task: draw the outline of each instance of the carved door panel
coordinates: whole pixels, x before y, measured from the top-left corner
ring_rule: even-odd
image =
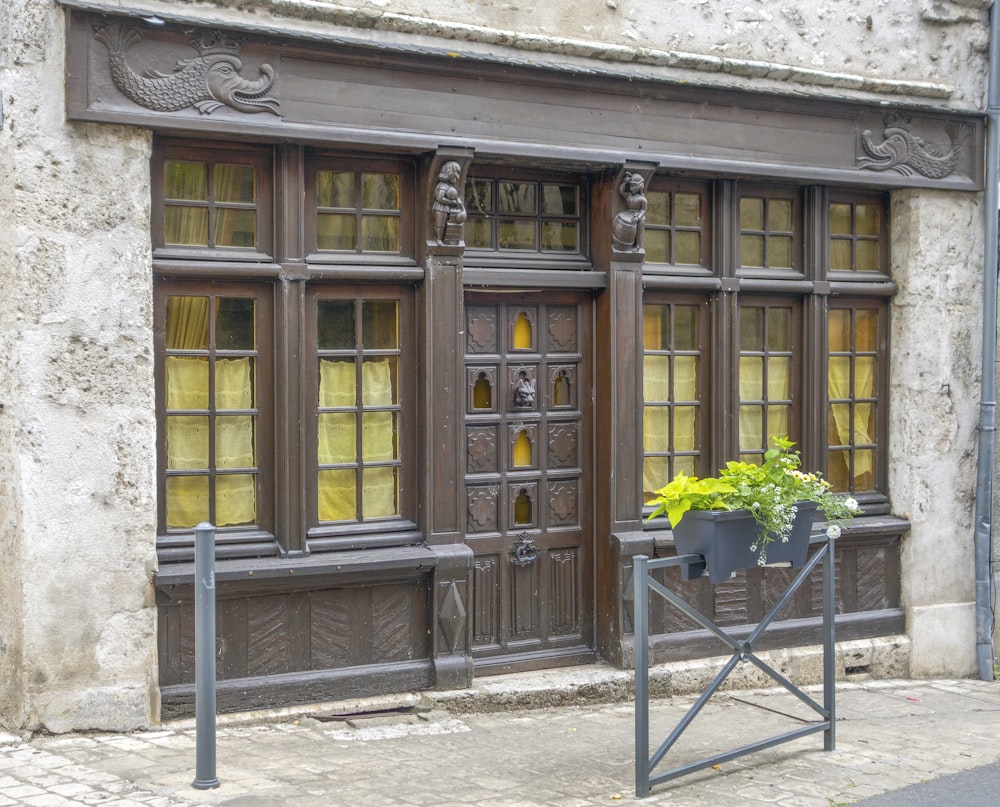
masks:
[[[561,292],[468,293],[466,300],[465,370],[466,390],[466,539],[475,554],[472,612],[474,659],[479,672],[521,669],[573,662],[590,653],[593,614],[591,484],[591,306],[589,296]]]

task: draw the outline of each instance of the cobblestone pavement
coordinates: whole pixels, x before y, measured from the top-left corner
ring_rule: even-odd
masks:
[[[251,725],[220,717],[217,733],[217,789],[194,790],[196,735],[192,720],[127,734],[78,734],[21,738],[0,733],[0,806],[187,807],[191,805],[394,807],[441,805],[452,807],[583,807],[626,802],[690,807],[712,805],[800,807],[847,805],[877,794],[994,762],[1000,757],[1000,684],[970,680],[849,682],[837,685],[836,750],[824,752],[822,732],[656,786],[646,800],[635,797],[634,705],[591,703],[558,708],[486,713],[450,711],[439,706],[428,710],[335,720],[321,710],[260,716]],[[796,728],[817,715],[781,689],[719,692],[693,722],[657,770],[662,770]],[[654,700],[650,706],[651,744],[659,746],[694,701],[694,696]]]

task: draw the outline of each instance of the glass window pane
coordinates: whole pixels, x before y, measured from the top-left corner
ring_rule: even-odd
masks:
[[[779,199],[770,199],[768,205],[768,230],[775,231],[789,232],[793,229],[792,224],[792,210],[793,208],[791,200]]]
[[[786,437],[790,434],[791,424],[791,408],[788,406],[778,406],[770,405],[767,410],[768,430],[767,436],[769,444],[774,437]]]
[[[338,172],[326,170],[319,170],[316,177],[317,187],[317,203],[318,207],[339,208],[355,208],[355,176],[353,172]]]
[[[643,482],[644,500],[653,498],[656,490],[670,482],[672,476],[670,468],[670,458],[663,456],[645,456],[643,462]],[[655,449],[648,444],[644,442],[644,449],[650,451]]]
[[[338,361],[340,360],[321,359],[319,369],[320,373],[319,398],[318,405],[323,408],[333,408],[352,407],[356,405],[357,384],[356,377],[356,366],[353,360]]]
[[[399,252],[399,219],[395,216],[384,216],[364,215],[361,219],[361,232],[362,250],[367,251]]]
[[[677,193],[674,197],[674,222],[675,226],[692,227],[701,227],[701,198],[700,194]]]
[[[253,524],[256,520],[255,493],[255,476],[247,474],[223,475],[216,477],[216,516],[217,526],[232,526]]]
[[[788,400],[791,396],[791,359],[787,357],[772,357],[767,361],[768,380],[767,389],[768,401]]]
[[[856,259],[856,270],[861,271],[879,271],[878,250],[878,241],[860,240],[855,242]]]
[[[399,210],[400,206],[399,195],[399,177],[393,174],[362,174],[362,208],[369,210]]]
[[[166,479],[166,515],[167,527],[171,529],[187,529],[195,527],[200,523],[209,521],[209,501],[208,478],[204,476],[171,476]]]
[[[172,205],[164,205],[164,240],[166,244],[177,245],[193,245],[208,246],[208,209],[199,207],[183,207]]]
[[[166,356],[165,364],[166,408],[170,410],[207,410],[209,402],[208,394],[209,384],[209,360],[207,356]]]
[[[845,450],[836,450],[828,452],[828,461],[827,472],[824,477],[831,483],[834,491],[846,491],[850,489],[849,458],[849,452]]]
[[[320,521],[338,521],[355,520],[357,516],[357,497],[356,474],[354,470],[348,469],[338,469],[334,470],[321,470],[318,474],[318,516]]]
[[[362,341],[364,349],[394,349],[399,347],[397,302],[393,301],[367,300],[362,303]]]
[[[354,350],[356,346],[355,305],[354,300],[319,300],[317,304],[317,333],[318,349],[323,350]],[[352,370],[351,387],[354,383]]]
[[[571,215],[575,216],[578,212],[577,188],[573,186],[559,185],[542,185],[542,215]]]
[[[741,401],[756,401],[763,400],[763,370],[764,362],[763,357],[755,356],[742,356],[739,362],[739,393]]]
[[[702,262],[700,248],[700,233],[684,231],[675,231],[674,235],[675,243],[675,248],[674,263],[678,264],[695,265],[700,265]]]
[[[535,221],[501,220],[499,226],[499,245],[501,249],[536,249],[536,226]]]
[[[399,514],[398,500],[398,469],[391,467],[365,468],[362,475],[363,483],[363,500],[364,518],[381,518],[394,516]]]
[[[318,414],[318,432],[317,457],[319,465],[348,464],[357,462],[356,414],[349,412],[326,412]]]
[[[466,182],[465,191],[465,200],[466,206],[469,211],[484,213],[493,211],[492,192],[493,184],[488,180],[484,180],[472,178],[468,178]]]
[[[855,345],[857,351],[873,352],[878,349],[877,340],[878,336],[878,312],[870,309],[860,309],[855,312]]]
[[[256,245],[256,210],[216,208],[214,241],[216,246],[226,246],[252,248]]]
[[[859,204],[855,206],[855,231],[858,236],[879,236],[878,219],[879,208],[877,205]]]
[[[832,235],[852,235],[852,206],[849,204],[840,204],[834,203],[829,205],[829,230]]]
[[[768,254],[767,258],[768,266],[772,268],[792,268],[793,264],[792,255],[792,241],[791,237],[783,236],[775,236],[771,235],[768,241]]]
[[[674,356],[673,401],[695,401],[699,400],[698,381],[698,356]]]
[[[834,352],[846,352],[851,350],[851,318],[849,310],[831,309],[828,315],[828,331],[829,351]]]
[[[677,305],[674,310],[674,347],[678,350],[694,350],[699,349],[698,329],[699,315],[699,307],[691,305]]]
[[[254,416],[220,416],[216,418],[216,467],[229,469],[242,468],[251,468],[255,467]]]
[[[760,198],[742,198],[740,201],[740,228],[743,230],[764,230],[764,200]]]
[[[673,449],[677,451],[693,451],[697,446],[697,425],[698,407],[676,407],[674,411],[674,418]]]
[[[218,410],[245,410],[254,407],[254,359],[250,357],[232,359],[217,359],[215,363],[215,405]]]
[[[828,432],[827,439],[830,446],[849,445],[851,437],[850,422],[851,407],[849,403],[831,403],[828,407]]]
[[[791,331],[792,313],[790,309],[782,308],[773,308],[769,310],[767,319],[768,325],[767,343],[770,351],[791,351]]]
[[[741,452],[749,451],[763,448],[765,443],[764,424],[764,406],[739,406],[739,445]],[[757,461],[753,458],[744,458],[743,461]]]
[[[470,218],[465,225],[465,236],[466,246],[472,248],[488,248],[492,247],[492,233],[489,221],[484,219],[476,218]]]
[[[740,265],[750,267],[763,267],[765,264],[764,251],[764,237],[759,235],[741,235],[740,242]]]
[[[564,222],[553,222],[543,221],[541,225],[542,243],[542,251],[555,251],[574,252],[578,251],[578,227],[576,223]]]
[[[164,160],[164,194],[166,199],[178,200],[207,201],[208,197],[207,168],[207,163],[176,160]]]
[[[252,350],[256,349],[255,334],[255,301],[251,298],[218,298],[216,302],[216,348],[222,350]]]
[[[663,406],[644,406],[643,411],[643,443],[646,451],[665,452],[670,449],[669,439],[670,435],[670,422],[671,412],[669,407]],[[665,484],[670,480],[665,480],[661,484]]]
[[[256,200],[255,169],[251,166],[217,164],[214,169],[214,197],[217,202],[233,202],[253,204]]]
[[[396,357],[366,360],[362,366],[362,407],[381,407],[393,405],[398,402],[394,386],[396,375],[397,361]]]
[[[652,229],[646,227],[644,239],[644,246],[646,254],[646,261],[655,263],[670,263],[670,230]]]
[[[647,195],[647,208],[646,221],[647,225],[651,224],[658,225],[666,225],[670,223],[670,194],[663,192],[650,191]]]
[[[355,216],[348,214],[334,214],[322,213],[317,215],[317,244],[319,249],[332,250],[354,250],[356,246]]]
[[[764,331],[764,309],[757,307],[741,307],[740,312],[740,350],[745,351],[763,351],[765,342]]]
[[[877,360],[875,356],[857,356],[855,362],[854,396],[858,398],[869,398],[875,396]]]
[[[643,345],[645,350],[664,350],[669,348],[669,307],[662,305],[645,304],[643,308]]]
[[[655,355],[649,354],[644,357],[643,366],[643,395],[645,403],[666,402],[671,400],[670,375],[670,357],[665,355]]]
[[[362,419],[362,458],[364,462],[372,462],[389,461],[398,459],[398,452],[396,422],[396,413],[389,411],[364,412]]]
[[[166,349],[171,350],[206,350],[208,346],[209,316],[208,297],[170,296],[166,303]]]
[[[852,270],[852,248],[853,242],[845,239],[830,239],[829,244],[829,266],[830,270],[839,271],[848,271]]]
[[[505,213],[536,214],[536,187],[534,183],[499,182],[498,187],[499,196],[498,205],[498,211]]]
[[[851,398],[850,380],[851,358],[847,356],[829,356],[828,361],[828,397],[833,400]]]
[[[209,421],[207,416],[171,416],[166,418],[166,470],[188,470],[209,469]]]

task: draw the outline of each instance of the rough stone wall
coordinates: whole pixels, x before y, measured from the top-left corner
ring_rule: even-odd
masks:
[[[970,675],[976,671],[973,536],[981,368],[983,227],[982,197],[926,191],[901,191],[893,194],[892,275],[900,289],[892,308],[889,472],[893,512],[910,519],[912,527],[902,546],[902,579],[913,675]]]
[[[8,726],[62,731],[78,727],[125,728],[149,724],[155,702],[155,617],[150,579],[155,557],[154,421],[149,226],[149,133],[118,127],[68,124],[65,120],[63,14],[56,4],[34,0],[6,0],[4,7],[0,84],[3,100],[0,265],[3,299],[0,316],[0,519],[0,603],[4,615],[0,646],[0,719]]]

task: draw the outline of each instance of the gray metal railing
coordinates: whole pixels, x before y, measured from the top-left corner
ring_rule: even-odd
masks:
[[[652,560],[642,555],[634,557],[635,715],[635,793],[640,798],[648,795],[652,786],[758,751],[815,733],[824,732],[824,749],[829,751],[835,748],[835,672],[833,539],[823,535],[812,538],[811,543],[820,545],[779,599],[746,639],[736,639],[682,599],[650,576],[651,571],[674,566],[705,564],[702,555],[686,555]],[[670,769],[654,775],[654,771],[678,739],[725,680],[742,661],[752,663],[819,714],[822,720],[797,729]],[[649,591],[654,591],[716,636],[732,650],[732,656],[654,754],[650,756],[649,725]],[[753,646],[778,613],[822,561],[823,567],[823,705],[818,703],[754,653]]]

